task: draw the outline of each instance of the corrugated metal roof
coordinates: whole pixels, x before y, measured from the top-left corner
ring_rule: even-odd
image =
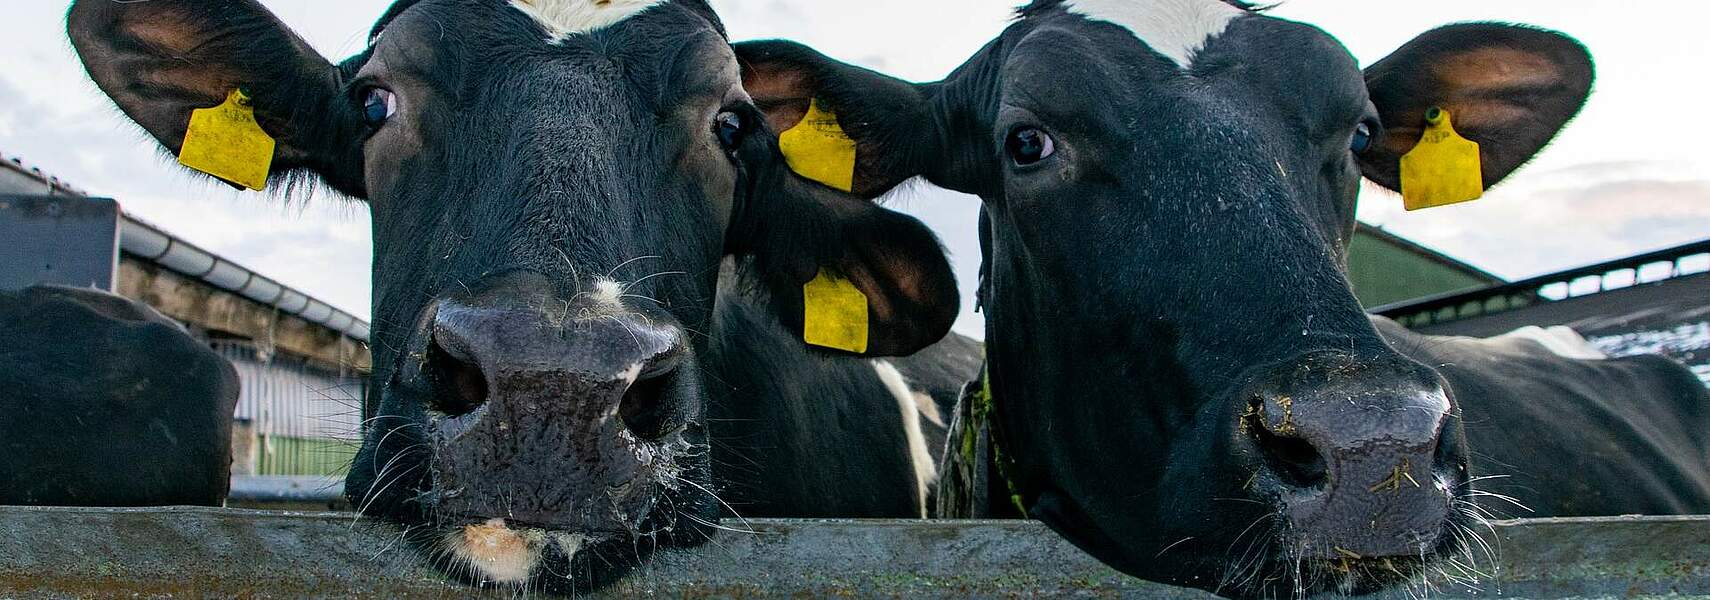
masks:
[[[175,236],[161,228],[129,215],[124,215],[120,235],[121,251],[230,292],[339,332],[364,343],[368,340],[370,328],[368,323],[304,292],[296,290]],[[86,192],[15,157],[0,152],[0,193],[89,197]]]

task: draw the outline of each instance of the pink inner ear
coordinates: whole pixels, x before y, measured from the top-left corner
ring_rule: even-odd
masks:
[[[870,312],[876,324],[882,323],[895,317],[896,312],[881,278],[877,277],[864,266],[859,266],[850,270],[844,275],[866,295]]]
[[[787,66],[767,63],[744,65],[743,86],[766,114],[769,125],[774,133],[782,132],[794,127],[806,116],[813,93],[812,82],[806,73]]]
[[[1430,66],[1432,73],[1440,83],[1465,94],[1499,91],[1517,87],[1541,87],[1560,82],[1563,76],[1556,63],[1546,56],[1520,49],[1490,46],[1444,56]]]
[[[126,19],[121,28],[139,41],[163,53],[179,55],[188,54],[201,44],[200,30],[196,24],[187,21],[179,11],[169,10],[163,10],[154,12],[142,13],[135,11],[129,12],[124,16],[144,18]]]

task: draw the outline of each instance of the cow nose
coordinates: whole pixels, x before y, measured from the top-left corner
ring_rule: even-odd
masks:
[[[1453,465],[1441,464],[1443,435],[1451,403],[1432,372],[1401,359],[1356,362],[1345,357],[1310,357],[1255,387],[1241,425],[1251,451],[1259,457],[1257,476],[1273,492],[1293,530],[1302,536],[1302,547],[1308,558],[1393,557],[1419,555],[1438,539],[1449,513],[1449,493],[1445,484]]]
[[[604,314],[591,322],[566,312],[555,315],[551,310],[525,307],[476,307],[444,301],[436,312],[427,362],[433,381],[433,409],[448,416],[463,416],[483,407],[494,393],[524,393],[544,380],[555,379],[613,386],[623,393],[603,401],[614,402],[617,416],[631,432],[642,439],[657,439],[681,423],[681,414],[664,401],[685,355],[680,336],[675,327],[662,327],[636,314]]]
[[[624,531],[647,514],[655,500],[656,487],[675,472],[675,454],[683,449],[681,435],[699,404],[698,388],[684,364],[693,360],[680,327],[669,321],[604,306],[559,302],[483,305],[446,301],[439,304],[431,326],[426,367],[431,393],[431,419],[438,507],[443,513],[502,517],[543,526],[566,526],[603,531]]]

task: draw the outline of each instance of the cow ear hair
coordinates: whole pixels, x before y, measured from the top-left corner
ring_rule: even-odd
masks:
[[[1427,112],[1434,106],[1448,111],[1459,134],[1479,144],[1484,187],[1496,185],[1542,150],[1585,105],[1595,79],[1593,60],[1584,46],[1564,34],[1531,27],[1492,23],[1466,23],[1447,26],[1425,33],[1366,70],[1365,77],[1372,101],[1379,111],[1384,130],[1373,146],[1359,157],[1364,176],[1391,190],[1400,190],[1400,159],[1417,145],[1423,136]]]
[[[738,214],[727,239],[727,251],[746,260],[739,261],[744,279],[762,286],[779,321],[799,338],[822,350],[847,352],[863,356],[908,356],[940,340],[949,332],[961,306],[957,281],[940,242],[928,227],[913,217],[880,207],[871,201],[809,181],[791,172],[769,139],[744,146],[742,163],[752,165],[752,191]],[[859,291],[867,310],[861,345],[843,348],[815,343],[808,331],[810,319],[825,320],[813,301],[809,301],[804,285],[825,283],[824,274],[844,280]]]
[[[221,105],[237,89],[250,97],[258,124],[276,143],[270,175],[276,177],[306,168],[320,174],[334,189],[363,198],[360,145],[362,125],[359,114],[343,96],[341,72],[255,0],[118,2],[111,0],[77,0],[68,12],[67,31],[77,54],[96,85],[169,152],[180,153],[193,110]]]
[[[929,133],[938,129],[930,125],[932,85],[919,85],[829,58],[802,44],[782,39],[738,43],[734,46],[741,68],[743,85],[766,116],[769,130],[774,137],[801,125],[813,106],[835,118],[833,124],[855,143],[854,170],[847,190],[866,198],[878,197],[909,178],[928,173],[927,161],[942,143]]]

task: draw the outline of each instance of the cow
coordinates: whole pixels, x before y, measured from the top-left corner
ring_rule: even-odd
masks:
[[[1595,361],[1552,354],[1537,340],[1472,341],[1425,338],[1365,315],[1350,288],[1344,269],[1362,177],[1397,191],[1402,163],[1434,117],[1479,144],[1473,191],[1496,184],[1542,149],[1586,102],[1595,72],[1588,51],[1566,35],[1519,25],[1466,23],[1429,31],[1363,71],[1339,41],[1315,27],[1270,16],[1247,4],[1214,0],[1035,0],[997,37],[941,81],[915,84],[829,58],[784,39],[738,44],[746,86],[779,132],[807,118],[836,123],[855,147],[854,192],[873,197],[912,177],[980,197],[983,262],[979,298],[986,313],[988,374],[959,415],[989,416],[991,486],[973,493],[986,514],[1036,517],[1095,557],[1130,575],[1247,598],[1369,592],[1408,581],[1439,564],[1453,576],[1487,516],[1499,512],[1554,515],[1710,511],[1710,409],[1703,390],[1677,365],[1653,359]]]
[[[255,0],[78,0],[68,14],[68,34],[91,77],[121,110],[185,163],[207,149],[186,143],[196,109],[216,110],[239,133],[257,125],[275,144],[263,175],[274,184],[318,184],[367,204],[374,227],[373,370],[362,445],[347,480],[346,495],[364,513],[403,523],[408,537],[451,573],[473,583],[582,594],[618,580],[657,548],[702,543],[723,516],[922,517],[933,477],[936,405],[977,372],[979,356],[963,341],[900,360],[944,338],[957,313],[958,289],[938,239],[918,220],[800,178],[788,168],[762,114],[745,92],[723,25],[704,0],[399,0],[377,21],[365,51],[336,65],[323,58]],[[258,159],[229,146],[202,170],[244,186]]]
[[[238,401],[239,381],[233,366],[177,323],[146,305],[99,290],[43,285],[16,291],[0,291],[0,505],[132,507],[223,504],[229,489],[233,412]]]

